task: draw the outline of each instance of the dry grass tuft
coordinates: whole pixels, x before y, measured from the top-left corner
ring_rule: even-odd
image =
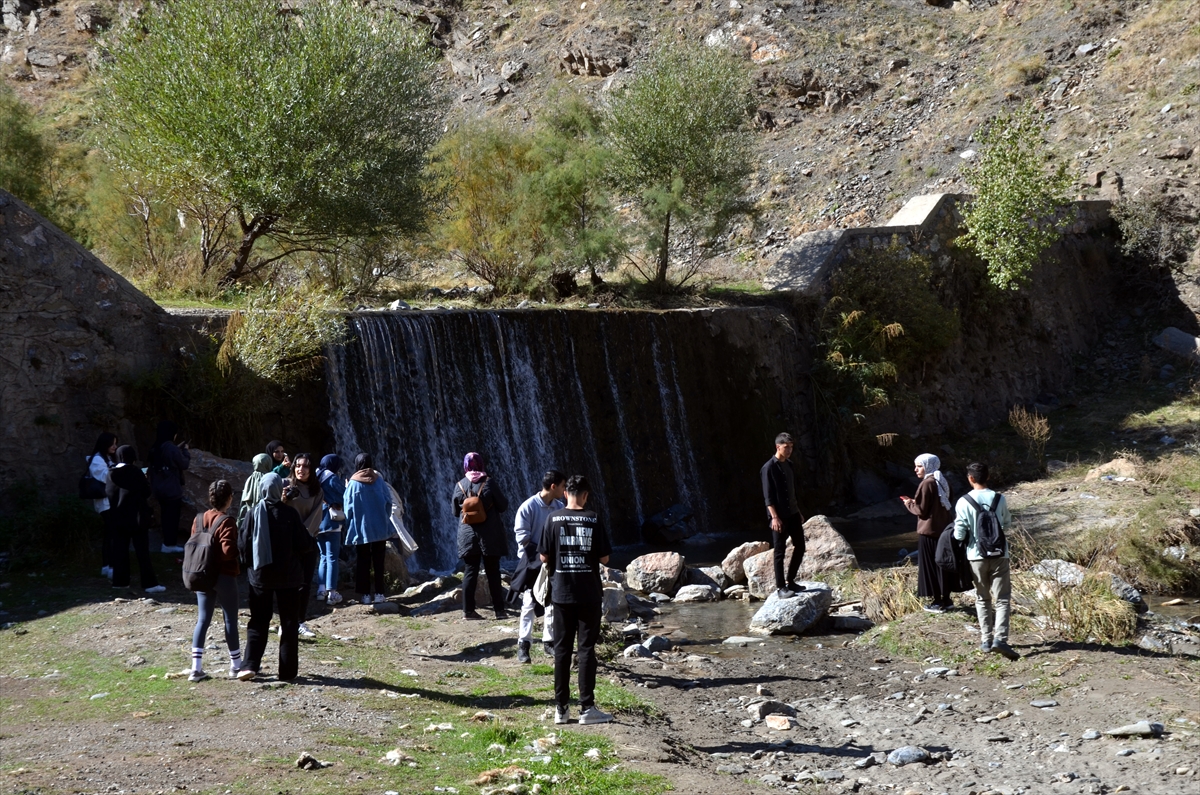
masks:
[[[917,570],[915,566],[907,565],[885,569],[856,571],[854,576],[856,589],[862,598],[864,611],[869,619],[877,623],[891,621],[904,615],[922,610],[921,603],[916,595],[917,587]]]
[[[1038,612],[1047,616],[1049,628],[1058,630],[1066,637],[1076,642],[1099,641],[1105,643],[1118,644],[1130,641],[1135,636],[1137,625],[1137,614],[1133,605],[1115,595],[1111,587],[1111,574],[1089,571],[1079,586],[1064,586],[1052,581],[1039,583],[1036,598]]]

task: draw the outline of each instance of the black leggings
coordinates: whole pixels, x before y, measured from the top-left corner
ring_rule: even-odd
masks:
[[[377,541],[372,543],[356,545],[356,563],[355,567],[356,581],[356,591],[360,596],[368,594],[385,594],[384,565],[387,541]],[[374,568],[374,588],[371,587],[371,568]],[[310,569],[307,576],[311,579],[312,573]]]
[[[182,498],[172,498],[158,497],[160,510],[162,545],[167,546],[176,546],[182,507]]]
[[[481,560],[483,570],[486,575],[493,608],[499,616],[505,609],[505,600],[500,571],[500,556],[484,555],[476,553],[464,558],[463,601],[464,614],[476,611],[475,595]]]

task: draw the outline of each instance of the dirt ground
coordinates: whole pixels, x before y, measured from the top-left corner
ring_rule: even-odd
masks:
[[[941,649],[939,657],[909,659],[842,635],[815,639],[769,639],[744,646],[687,641],[651,660],[616,659],[601,666],[600,678],[642,699],[644,708],[622,711],[612,725],[566,728],[609,738],[622,767],[660,775],[682,793],[894,791],[901,793],[1141,792],[1174,795],[1200,789],[1200,663],[1143,652],[1054,643],[1038,635],[1017,633],[1012,640],[1024,657],[1013,664],[976,651],[972,612],[908,616],[901,632],[921,649]],[[515,620],[464,623],[453,614],[418,620],[374,615],[364,606],[338,607],[309,622],[319,639],[301,644],[301,680],[285,686],[268,676],[247,684],[218,677],[194,685],[181,678],[168,683],[187,698],[160,698],[161,708],[118,703],[122,679],[143,681],[156,666],[175,672],[185,667],[195,609],[186,592],[172,588],[163,598],[84,603],[0,634],[7,671],[0,669],[0,792],[223,792],[252,790],[257,777],[270,792],[309,792],[318,775],[342,792],[384,793],[362,765],[342,760],[357,741],[370,748],[400,743],[426,720],[430,703],[494,711],[502,719],[544,719],[549,697],[501,699],[469,688],[451,698],[428,684],[493,668],[500,677],[517,677],[531,670],[515,661]],[[84,685],[114,690],[98,699],[72,690],[62,659],[115,663],[117,676]],[[759,690],[796,708],[797,723],[787,731],[770,730],[764,722],[743,726]],[[1102,731],[1139,720],[1161,721],[1166,731],[1159,739],[1081,739],[1088,730]],[[946,758],[901,767],[864,761],[908,744]],[[305,750],[336,763],[326,771],[298,771],[287,762]],[[210,651],[206,669],[221,672],[224,651]],[[412,687],[384,683],[400,671]],[[265,674],[274,669],[274,642],[264,662]],[[1058,705],[1040,709],[1029,702],[1048,697]],[[650,631],[670,636],[676,628],[668,623]]]

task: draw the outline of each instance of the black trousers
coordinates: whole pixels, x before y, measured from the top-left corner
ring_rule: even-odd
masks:
[[[487,577],[489,590],[494,610],[499,614],[505,609],[505,595],[501,580],[500,567],[500,556],[474,554],[464,558],[463,605],[464,613],[474,612],[476,608],[475,595],[481,561],[483,570]]]
[[[383,540],[366,544],[356,545],[356,560],[355,564],[356,586],[356,592],[360,595],[385,593],[384,564],[387,541]],[[371,571],[374,568],[374,587],[372,587]],[[307,575],[311,579],[312,571]]]
[[[101,548],[102,562],[102,566],[114,567],[117,551],[115,548],[115,531],[113,517],[113,511],[110,509],[100,513],[102,524],[102,544]],[[126,545],[126,554],[128,548]]]
[[[248,600],[250,616],[247,626],[247,642],[243,665],[257,672],[261,669],[262,658],[266,648],[272,615],[277,611],[280,622],[279,658],[277,678],[282,681],[289,681],[295,678],[298,672],[298,639],[300,607],[300,591],[299,587],[280,589],[259,589],[250,584]]]
[[[805,551],[805,545],[802,514],[796,514],[789,517],[781,517],[782,525],[782,532],[776,532],[772,531],[774,574],[777,589],[786,588],[795,578],[801,564]],[[787,578],[784,579],[784,564],[786,556],[786,543],[789,538],[793,541],[794,549],[793,556],[787,571]]]
[[[171,498],[157,497],[160,509],[162,542],[164,546],[176,546],[182,507],[182,498]]]
[[[918,535],[918,596],[930,598],[934,605],[952,605],[951,586],[956,578],[950,573],[943,571],[935,561],[938,537]]]
[[[299,618],[301,622],[307,621],[314,577],[316,573],[319,560],[319,549],[314,549],[311,553],[301,556],[301,564],[304,580],[299,599],[300,612]]]
[[[579,704],[581,711],[593,706],[597,666],[595,646],[600,636],[602,613],[601,604],[564,604],[554,603],[553,616],[554,674],[555,697],[558,708],[565,709],[570,703],[570,657],[578,635],[578,672]]]
[[[127,524],[116,520],[113,524],[113,573],[112,586],[117,587],[129,587],[131,578],[129,546],[132,541],[138,564],[141,585],[143,589],[158,585],[149,550],[149,539],[148,530],[138,524]]]

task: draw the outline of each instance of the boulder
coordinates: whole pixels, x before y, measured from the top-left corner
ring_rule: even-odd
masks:
[[[654,603],[633,593],[626,592],[625,596],[628,607],[628,612],[637,618],[649,620],[654,618],[659,612]]]
[[[674,593],[682,578],[685,564],[683,556],[673,552],[661,552],[644,555],[631,561],[626,570],[626,584],[631,590],[643,593],[661,592],[669,595]]]
[[[686,585],[679,589],[674,597],[674,601],[679,602],[703,602],[716,601],[720,599],[721,593],[714,585]]]
[[[810,577],[820,572],[858,568],[857,560],[850,545],[825,516],[819,515],[811,518],[804,524],[805,540],[805,555],[798,572],[800,578]],[[768,550],[746,558],[743,565],[747,585],[752,595],[763,598],[775,590],[773,567],[773,550]],[[785,557],[785,567],[790,564],[793,552],[793,544],[788,539]]]
[[[627,620],[630,611],[624,588],[620,584],[612,583],[605,586],[602,595],[602,617],[609,623],[621,623]]]
[[[507,61],[501,67],[500,72],[502,79],[511,82],[515,82],[521,79],[530,65],[524,61]]]
[[[668,638],[658,635],[651,635],[642,641],[642,645],[650,652],[659,652],[669,650],[673,644]]]
[[[75,11],[75,30],[81,32],[95,33],[111,24],[110,16],[100,5],[92,3],[83,6],[77,7]]]
[[[192,448],[189,468],[184,472],[183,499],[185,505],[191,512],[200,512],[208,509],[208,488],[212,482],[222,479],[228,481],[233,488],[234,500],[231,510],[236,510],[245,481],[252,471],[252,465],[246,461],[223,458],[199,449]]]
[[[633,644],[625,648],[623,652],[623,657],[628,658],[649,658],[653,656],[651,652],[646,647],[639,643],[640,644]]]
[[[747,707],[747,711],[753,720],[760,721],[769,715],[776,714],[792,717],[796,715],[796,710],[788,704],[775,700],[768,699],[754,703]]]
[[[746,576],[743,566],[744,561],[750,557],[771,549],[771,543],[764,541],[750,542],[742,544],[730,551],[721,563],[721,569],[733,584],[745,584]]]
[[[439,593],[446,582],[440,577],[410,587],[398,596],[398,601],[408,604],[414,604],[424,602],[431,599]]]
[[[801,634],[825,617],[832,602],[832,591],[827,585],[817,582],[804,582],[805,590],[789,598],[780,598],[773,592],[751,620],[749,629],[752,633],[764,635],[791,634]]]
[[[927,750],[923,748],[914,746],[903,746],[892,751],[887,757],[887,761],[896,766],[902,766],[915,763],[923,763],[931,761],[931,756]]]
[[[1082,584],[1085,572],[1082,566],[1060,559],[1045,559],[1029,568],[1028,573],[1042,579],[1055,581],[1064,586],[1074,587]]]
[[[718,566],[711,566],[698,568],[687,567],[685,571],[684,580],[685,585],[700,585],[711,586],[721,591],[733,584],[725,574],[723,569]]]
[[[1085,477],[1085,481],[1095,481],[1106,475],[1121,477],[1136,478],[1137,474],[1137,468],[1133,461],[1123,458],[1117,458],[1088,471]]]
[[[410,611],[411,616],[431,615],[461,610],[462,602],[462,588],[456,588]]]
[[[624,572],[618,569],[613,568],[600,564],[600,573],[602,583],[624,583]]]

